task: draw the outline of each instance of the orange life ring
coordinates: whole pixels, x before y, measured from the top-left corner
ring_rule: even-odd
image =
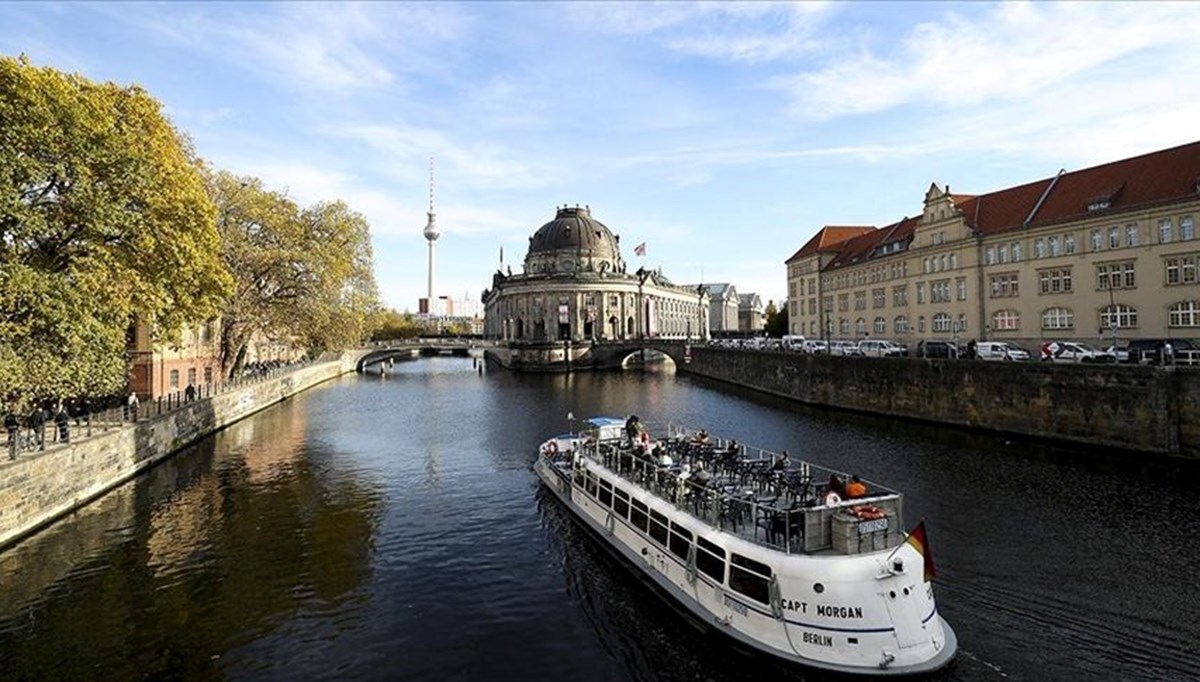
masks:
[[[852,508],[851,513],[863,520],[873,520],[885,518],[886,514],[883,510],[873,505],[861,505],[856,507]]]

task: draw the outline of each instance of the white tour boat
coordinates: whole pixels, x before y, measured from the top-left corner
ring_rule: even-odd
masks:
[[[933,569],[922,524],[906,535],[901,526],[902,495],[871,483],[864,498],[840,499],[836,472],[707,436],[667,427],[665,438],[647,443],[636,422],[604,417],[587,420],[580,432],[557,436],[542,444],[534,468],[543,482],[589,529],[698,619],[752,649],[799,664],[846,673],[880,675],[928,673],[949,663],[957,648],[955,633],[936,611],[931,580]]]

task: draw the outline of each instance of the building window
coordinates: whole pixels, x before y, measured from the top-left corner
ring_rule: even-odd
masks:
[[[872,296],[873,308],[883,308],[886,304],[886,289],[882,288],[877,288],[872,290]]]
[[[848,320],[843,318],[839,320],[839,334],[844,337],[849,335],[850,325]]]
[[[1127,246],[1134,247],[1139,245],[1139,234],[1138,225],[1136,224],[1130,224],[1126,226],[1126,240]]]
[[[902,306],[906,306],[908,301],[907,296],[907,286],[897,286],[893,288],[893,305],[898,307]]]
[[[886,322],[885,318],[881,317],[876,317],[874,321],[874,333],[877,335],[884,335],[886,332]]]
[[[986,248],[985,257],[987,265],[992,265],[996,263],[996,249],[993,245]]]
[[[918,332],[923,333],[926,328],[926,322],[924,316],[919,316],[918,321]]]
[[[1075,235],[1072,233],[1067,233],[1063,239],[1065,253],[1069,255],[1076,253],[1076,244]]]
[[[957,269],[957,254],[952,252],[949,256],[949,269]]]
[[[1091,233],[1091,249],[1093,252],[1100,251],[1102,246],[1102,231],[1098,228],[1094,228]]]
[[[1119,304],[1107,306],[1101,310],[1100,317],[1100,327],[1103,329],[1111,329],[1114,325],[1119,328],[1133,328],[1137,326],[1137,314],[1136,309],[1130,306]]]
[[[1173,234],[1173,223],[1171,218],[1165,218],[1159,220],[1159,241],[1164,244],[1172,241]]]
[[[1186,254],[1165,259],[1165,281],[1167,285],[1188,284],[1195,284],[1197,280],[1197,268],[1198,254]]]
[[[967,319],[966,314],[960,313],[957,320],[957,331],[961,332],[965,332],[967,329]]]
[[[1115,249],[1120,247],[1120,230],[1116,225],[1109,228],[1109,249]]]
[[[839,312],[845,312],[849,310],[849,293],[843,293],[838,295],[838,308]]]
[[[808,301],[808,315],[816,315],[816,299],[811,297]]]
[[[1053,236],[1049,238],[1049,254],[1052,258],[1061,255],[1060,236]]]
[[[904,334],[908,333],[909,329],[908,321],[906,316],[900,315],[895,318],[893,323],[895,334]]]
[[[1098,290],[1117,289],[1129,289],[1135,287],[1135,273],[1133,261],[1097,264],[1097,286]]]
[[[1008,245],[1004,244],[998,246],[998,263],[1004,264],[1009,262],[1009,250]]]
[[[1007,273],[1003,274],[990,276],[991,298],[1012,297],[1019,296],[1019,282],[1017,273]]]
[[[868,330],[867,327],[867,323],[865,319],[860,317],[861,318],[857,318],[855,325],[856,333],[860,336],[865,336]]]
[[[855,301],[854,306],[855,310],[866,310],[866,291],[856,291],[855,294]]]
[[[949,302],[951,298],[950,280],[946,279],[932,282],[930,292],[930,300],[934,303]]]
[[[1194,239],[1194,224],[1192,215],[1181,217],[1179,223],[1181,241],[1189,241]]]
[[[196,385],[197,371],[195,367],[187,369],[187,374],[188,384],[194,386]]]
[[[932,319],[932,330],[935,332],[950,332],[952,329],[952,323],[950,315],[945,313],[936,313]]]
[[[1072,272],[1071,268],[1061,268],[1059,269],[1043,270],[1038,272],[1039,282],[1039,293],[1044,295],[1047,294],[1070,293],[1072,290]]]
[[[173,389],[179,389],[180,374],[178,369],[172,369],[169,373],[169,387]]]
[[[1039,238],[1034,241],[1034,257],[1038,259],[1046,257],[1046,246],[1044,238]]]
[[[960,277],[956,279],[957,299],[964,302],[967,298],[967,281],[965,277]]]
[[[1012,258],[1013,262],[1017,262],[1021,261],[1022,257],[1022,251],[1021,242],[1014,242],[1011,244]]]
[[[1042,328],[1046,330],[1064,330],[1073,328],[1073,313],[1070,309],[1059,307],[1055,307],[1044,310],[1041,317],[1042,323]]]
[[[211,366],[206,366],[204,369],[204,380],[205,384],[211,384],[213,380],[213,370]]]
[[[1169,327],[1200,327],[1200,300],[1189,300],[1180,302],[1173,305],[1169,308]]]
[[[992,319],[992,326],[994,330],[1003,331],[1020,330],[1020,317],[1018,312],[1014,310],[1000,310],[993,314]]]
[[[925,303],[925,291],[926,291],[924,282],[919,282],[916,284],[917,302],[919,304]]]

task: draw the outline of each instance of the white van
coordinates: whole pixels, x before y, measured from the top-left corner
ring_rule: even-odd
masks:
[[[780,338],[781,347],[785,350],[797,352],[804,352],[805,337],[802,335],[785,335]]]
[[[903,355],[903,349],[899,346],[889,341],[877,339],[865,339],[858,342],[858,354],[867,357],[898,357]]]
[[[1010,343],[1004,342],[989,342],[985,341],[976,343],[975,349],[977,359],[988,361],[1025,361],[1031,359],[1028,352]]]

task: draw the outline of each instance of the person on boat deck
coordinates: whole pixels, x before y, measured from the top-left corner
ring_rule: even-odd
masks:
[[[666,449],[661,442],[656,442],[656,443],[652,451],[652,456],[659,466],[664,467],[669,467],[673,465],[673,461]]]
[[[705,429],[700,429],[696,434],[693,439],[694,442],[698,444],[707,444],[709,440],[709,436]]]
[[[728,446],[727,452],[730,456],[735,457],[740,456],[741,452],[741,447],[735,439],[731,439]]]
[[[790,465],[790,457],[787,451],[783,449],[776,457],[770,469],[775,472],[786,472]]]
[[[828,492],[836,493],[840,496],[845,495],[844,482],[838,477],[836,473],[831,473],[829,481],[827,485]]]
[[[702,487],[706,487],[712,479],[712,474],[707,470],[702,462],[698,462],[695,471],[692,472],[690,479],[695,485]]]
[[[637,415],[631,415],[627,420],[625,424],[625,431],[628,438],[629,445],[632,447],[637,439],[640,425]]]
[[[853,475],[850,481],[845,486],[845,498],[859,498],[867,496],[867,489],[866,484],[862,483],[858,475]]]

